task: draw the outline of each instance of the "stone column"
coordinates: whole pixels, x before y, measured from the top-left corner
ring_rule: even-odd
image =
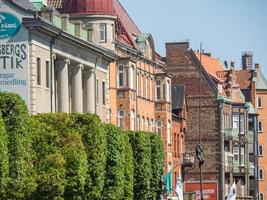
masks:
[[[59,82],[60,80],[59,89],[59,110],[60,112],[64,112],[69,113],[69,68],[70,60],[66,59],[64,61],[59,63],[60,64],[59,71]]]
[[[73,90],[74,88],[73,94],[74,106],[73,111],[76,112],[82,113],[83,111],[83,102],[82,85],[82,75],[83,65],[79,64],[75,70],[74,69],[74,74],[73,81],[74,85]]]
[[[95,81],[95,72],[92,68],[90,72],[89,70],[86,75],[85,85],[86,89],[86,112],[93,113],[95,113]]]

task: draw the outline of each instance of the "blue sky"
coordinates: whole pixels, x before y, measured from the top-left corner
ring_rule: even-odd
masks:
[[[175,42],[189,40],[192,49],[198,49],[201,43],[206,52],[211,52],[213,57],[220,57],[222,60],[235,61],[237,67],[240,67],[242,51],[252,51],[254,56],[253,59],[254,63],[260,63],[266,77],[267,75],[267,0],[119,0],[143,33],[152,33],[157,51],[163,56],[165,56],[165,42]]]

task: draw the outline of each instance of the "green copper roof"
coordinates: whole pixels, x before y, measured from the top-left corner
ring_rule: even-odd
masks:
[[[230,104],[231,100],[229,98],[224,96],[218,95],[217,99],[218,101],[229,102]]]
[[[256,85],[256,89],[267,89],[267,81],[265,77],[264,76],[260,70],[258,74],[257,73],[258,76],[255,81]]]
[[[248,108],[248,114],[257,114],[257,113],[254,107],[251,102],[247,102],[246,104]]]

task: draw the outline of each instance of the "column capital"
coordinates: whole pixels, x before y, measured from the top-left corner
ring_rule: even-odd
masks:
[[[70,65],[70,60],[66,58],[67,59],[64,59],[65,64]]]
[[[55,60],[56,60],[56,56],[57,58],[56,53],[52,53],[52,59]]]
[[[82,70],[84,70],[84,65],[82,64],[78,64],[77,67]]]

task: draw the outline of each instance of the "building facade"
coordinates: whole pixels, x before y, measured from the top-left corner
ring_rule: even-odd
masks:
[[[165,64],[156,52],[152,35],[143,33],[139,29],[127,13],[118,0],[101,0],[95,1],[73,0],[71,1],[64,1],[62,5],[62,15],[68,15],[71,21],[81,22],[82,25],[88,27],[91,35],[91,41],[105,48],[107,48],[118,56],[116,62],[111,63],[109,69],[109,86],[110,108],[109,112],[110,122],[124,129],[145,131],[152,132],[158,132],[161,136],[164,142],[166,163],[165,166],[166,171],[172,167],[172,159],[171,146],[168,146],[168,141],[171,141],[172,114],[171,103],[171,78],[162,70]]]
[[[201,53],[192,51],[189,47],[189,42],[183,42],[179,43],[166,43],[167,55],[167,63],[166,72],[172,74],[172,84],[185,84],[187,89],[188,114],[187,115],[187,132],[185,136],[185,153],[195,155],[197,145],[201,144],[203,148],[204,163],[203,168],[203,185],[205,198],[210,199],[224,199],[228,196],[231,185],[235,182],[237,185],[237,199],[253,199],[255,195],[255,181],[256,175],[254,170],[256,154],[255,149],[256,137],[255,118],[256,114],[252,105],[247,103],[245,98],[237,82],[233,62],[230,70],[225,70],[224,64],[218,59],[212,58],[209,53]],[[196,192],[198,197],[200,195],[199,188],[200,173],[197,158],[194,165],[189,167],[185,167],[185,180],[184,184],[186,192]]]
[[[264,104],[267,100],[267,82],[265,77],[261,70],[261,66],[256,63],[253,68],[253,56],[251,52],[244,52],[242,56],[242,70],[238,70],[236,73],[238,78],[239,84],[244,94],[245,94],[246,100],[251,102],[255,108],[258,115],[257,127],[258,135],[258,139],[257,148],[254,149],[257,153],[258,157],[257,159],[258,165],[254,166],[257,173],[257,185],[258,189],[256,188],[258,192],[258,196],[257,198],[261,200],[266,199],[267,191],[266,177],[265,176],[267,161],[266,156],[265,156],[267,152],[265,146],[267,142],[266,131],[264,127],[267,122],[266,106]]]
[[[103,122],[108,122],[109,103],[108,88],[109,79],[108,68],[110,62],[115,60],[116,55],[103,47],[88,42],[88,30],[83,29],[79,24],[70,23],[67,18],[60,16],[51,9],[47,9],[40,12],[28,1],[3,1],[0,8],[6,11],[0,13],[6,20],[15,21],[11,17],[18,19],[17,32],[5,39],[1,38],[3,42],[1,46],[5,50],[1,66],[3,73],[1,73],[1,90],[19,93],[27,104],[30,114],[53,112],[75,112],[84,113],[88,112],[98,114]],[[13,74],[8,78],[3,78],[8,74]],[[0,37],[5,37],[3,33]],[[9,30],[3,30],[8,33]]]

